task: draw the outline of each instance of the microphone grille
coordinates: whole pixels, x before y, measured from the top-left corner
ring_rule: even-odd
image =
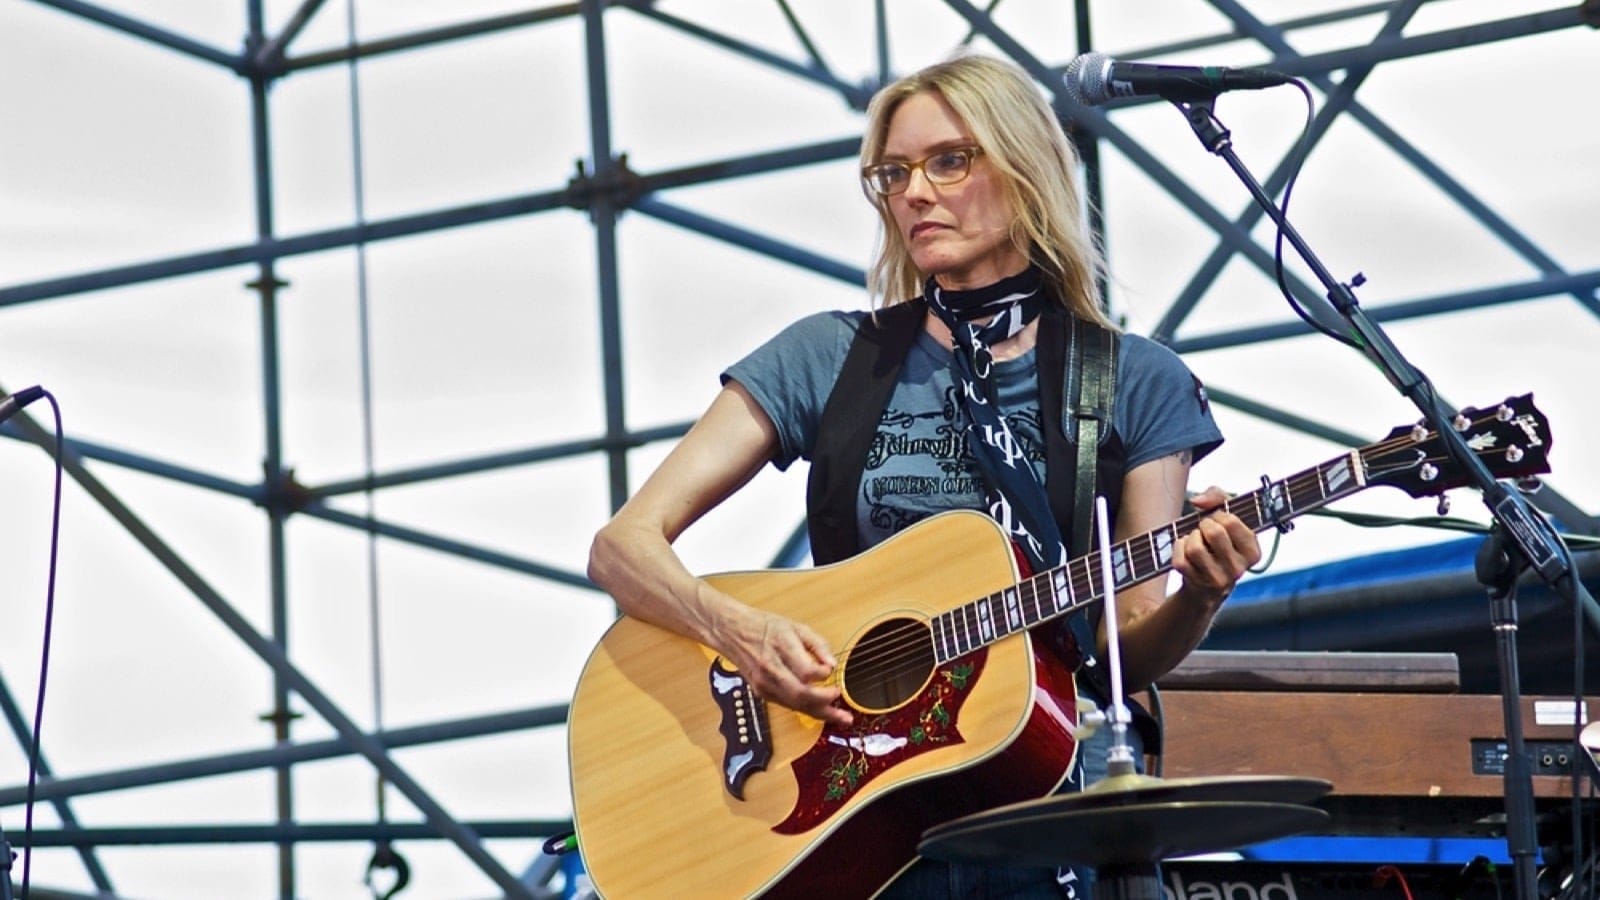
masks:
[[[1106,76],[1111,59],[1103,53],[1089,52],[1080,55],[1070,61],[1064,71],[1063,80],[1067,96],[1080,105],[1096,105],[1110,98],[1106,83]]]

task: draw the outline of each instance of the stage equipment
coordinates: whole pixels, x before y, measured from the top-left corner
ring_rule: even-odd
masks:
[[[1285,209],[1279,207],[1233,151],[1231,135],[1215,115],[1216,94],[1173,100],[1206,150],[1223,159],[1277,228],[1279,250],[1286,242],[1310,268],[1326,291],[1327,302],[1342,323],[1336,327],[1325,323],[1285,289],[1285,296],[1294,311],[1313,327],[1362,353],[1422,413],[1424,425],[1438,431],[1450,458],[1460,464],[1482,496],[1495,524],[1480,552],[1476,570],[1490,598],[1490,619],[1497,646],[1506,749],[1504,779],[1508,850],[1515,868],[1518,900],[1535,900],[1537,892],[1536,854],[1532,789],[1521,720],[1520,679],[1517,657],[1516,579],[1530,567],[1557,595],[1566,599],[1573,609],[1586,611],[1591,630],[1600,622],[1600,612],[1575,573],[1569,552],[1550,524],[1526,500],[1520,491],[1499,482],[1478,460],[1467,440],[1454,426],[1461,416],[1447,407],[1430,381],[1400,353],[1388,336],[1360,306],[1353,291],[1366,281],[1359,272],[1345,284],[1334,277],[1288,220]]]
[[[920,855],[979,864],[1046,867],[1074,863],[1095,868],[1095,900],[1160,900],[1162,894],[1157,865],[1162,859],[1233,849],[1270,838],[1309,830],[1327,821],[1326,812],[1300,804],[1318,798],[1332,786],[1328,782],[1297,778],[1196,779],[1174,783],[1136,773],[1127,735],[1128,715],[1123,689],[1108,510],[1104,497],[1099,497],[1096,511],[1111,699],[1108,711],[1085,718],[1103,721],[1113,732],[1106,777],[1080,792],[1013,804],[963,817],[928,830],[918,848]]]

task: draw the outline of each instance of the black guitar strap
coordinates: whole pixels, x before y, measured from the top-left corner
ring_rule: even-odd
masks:
[[[1117,371],[1118,333],[1074,316],[1069,316],[1065,365],[1058,363],[1059,340],[1041,339],[1040,366],[1042,371],[1062,370],[1065,396],[1073,399],[1068,405],[1054,389],[1056,379],[1041,380],[1041,409],[1062,409],[1061,434],[1067,437],[1066,443],[1047,440],[1047,468],[1052,508],[1059,521],[1072,523],[1067,537],[1069,554],[1075,558],[1089,552],[1095,544],[1092,518],[1098,481],[1096,474],[1102,444],[1111,430]],[[1108,497],[1108,505],[1114,510],[1116,497]],[[1052,329],[1050,334],[1061,336],[1063,329]]]
[[[1093,504],[1096,488],[1106,497],[1108,508],[1115,511],[1120,500],[1125,456],[1120,440],[1112,430],[1120,334],[1072,315],[1070,328],[1051,328],[1041,330],[1039,367],[1042,372],[1064,364],[1064,395],[1075,398],[1070,406],[1064,405],[1054,391],[1055,379],[1041,379],[1041,409],[1062,409],[1062,428],[1050,430],[1049,436],[1070,435],[1068,442],[1047,439],[1047,488],[1056,520],[1071,523],[1067,538],[1070,557],[1077,558],[1094,549]],[[1162,746],[1162,725],[1135,700],[1126,697],[1134,728],[1139,732],[1147,753],[1160,754]],[[1069,616],[1068,627],[1077,647],[1092,647],[1104,607],[1095,605],[1086,616]],[[1109,677],[1102,666],[1085,666],[1077,671],[1102,700],[1110,699]],[[1067,332],[1066,363],[1057,362],[1062,351],[1058,337]],[[1150,685],[1147,689],[1155,700],[1157,687]]]
[[[823,409],[808,477],[807,493],[808,529],[814,562],[819,565],[842,561],[862,551],[856,523],[856,500],[869,451],[883,413],[888,404],[899,373],[926,315],[926,303],[920,300],[890,306],[863,320]]]

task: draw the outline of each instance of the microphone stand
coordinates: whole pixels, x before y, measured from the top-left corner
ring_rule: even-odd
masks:
[[[1479,567],[1479,578],[1489,591],[1497,650],[1508,756],[1505,761],[1504,778],[1508,849],[1514,863],[1517,900],[1536,900],[1534,810],[1531,774],[1522,731],[1516,633],[1515,581],[1522,568],[1531,568],[1554,592],[1576,606],[1582,590],[1566,550],[1547,521],[1530,509],[1522,495],[1497,481],[1465,443],[1453,423],[1456,414],[1444,407],[1427,378],[1407,361],[1380,328],[1361,310],[1350,285],[1336,281],[1233,151],[1229,132],[1214,116],[1215,94],[1201,99],[1173,100],[1207,150],[1225,160],[1327,291],[1328,300],[1345,321],[1363,353],[1384,373],[1393,386],[1416,405],[1471,484],[1479,489],[1495,523],[1492,545],[1480,555],[1502,564]],[[1352,281],[1358,286],[1364,281],[1359,274]]]

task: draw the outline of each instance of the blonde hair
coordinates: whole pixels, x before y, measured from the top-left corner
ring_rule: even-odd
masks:
[[[1027,74],[1014,64],[989,57],[968,54],[935,64],[893,82],[875,95],[867,111],[868,122],[861,149],[862,166],[879,163],[893,115],[904,100],[924,92],[936,92],[959,115],[983,150],[982,159],[995,169],[1003,193],[1014,213],[1009,238],[1018,251],[1041,269],[1047,282],[1069,311],[1092,321],[1111,326],[1097,300],[1097,277],[1101,271],[1100,256],[1081,220],[1082,203],[1074,176],[1080,162],[1055,115]],[[926,277],[917,268],[890,211],[887,200],[868,191],[881,217],[880,250],[868,273],[867,286],[875,306],[903,303],[921,294]]]

